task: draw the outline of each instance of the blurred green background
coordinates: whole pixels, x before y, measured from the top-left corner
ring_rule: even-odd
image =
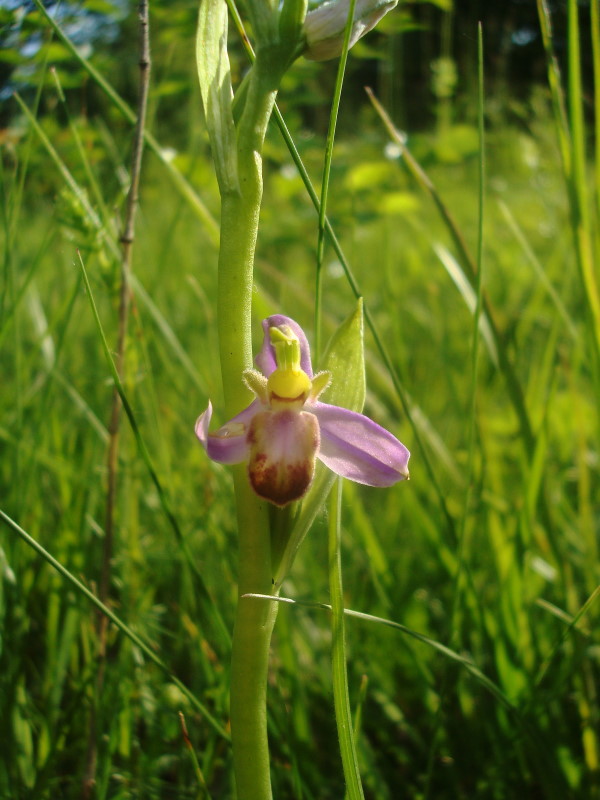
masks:
[[[404,798],[600,798],[598,556],[600,520],[598,339],[593,316],[593,283],[585,282],[585,249],[598,258],[598,124],[596,119],[600,74],[597,0],[579,4],[579,28],[573,40],[573,2],[552,4],[555,90],[540,27],[547,10],[542,2],[450,2],[401,4],[349,55],[327,211],[391,363],[392,375],[370,331],[366,338],[367,412],[411,448],[411,481],[386,491],[344,484],[343,555],[346,606],[404,625],[455,652],[465,662],[385,625],[348,619],[349,678],[366,797],[378,800]],[[229,470],[209,462],[193,435],[194,422],[211,397],[218,421],[223,419],[215,319],[219,200],[201,108],[194,57],[197,2],[153,0],[151,10],[152,70],[148,126],[159,145],[145,150],[134,251],[133,310],[127,344],[125,390],[173,517],[169,517],[126,417],[122,423],[110,607],[165,664],[165,671],[117,627],[109,626],[105,661],[98,653],[98,614],[80,592],[6,523],[0,530],[0,798],[80,798],[91,749],[96,757],[94,798],[233,797],[228,721],[229,636],[236,600],[236,532]],[[79,51],[77,58],[34,3],[0,2],[1,78],[0,508],[95,593],[102,569],[111,375],[83,284],[77,251],[82,255],[110,348],[116,343],[120,265],[118,240],[124,214],[133,126],[92,70],[134,108],[138,92],[136,4],[101,0],[46,6]],[[274,637],[269,708],[275,798],[343,798],[344,790],[331,693],[329,616],[320,609],[282,606]],[[256,262],[255,327],[258,344],[261,318],[274,312],[290,315],[313,335],[317,215],[278,129],[273,123],[265,147],[265,192]],[[278,102],[312,181],[319,186],[336,64],[298,61],[284,79]],[[486,128],[482,266],[485,297],[477,374],[472,373],[474,271],[477,267],[480,148],[477,125],[477,21],[483,24]],[[305,542],[281,594],[314,602],[328,602],[326,530],[321,518]],[[327,339],[356,305],[337,253],[327,245],[323,288],[324,331]],[[425,192],[367,98],[363,87],[372,87],[435,189]],[[229,26],[234,87],[248,67],[234,25]],[[183,712],[205,784],[199,779],[182,734],[179,712]],[[439,207],[452,213],[465,246],[454,237]],[[576,171],[578,142],[587,157],[583,174]],[[181,690],[180,680],[211,718]]]

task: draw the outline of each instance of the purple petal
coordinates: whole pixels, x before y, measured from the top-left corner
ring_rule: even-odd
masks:
[[[247,431],[252,419],[262,406],[258,400],[254,400],[251,405],[245,409],[214,433],[209,435],[208,431],[212,414],[212,405],[209,400],[208,408],[197,420],[195,430],[197,436],[208,455],[214,461],[226,464],[236,464],[247,460],[248,455]]]
[[[263,374],[268,377],[276,368],[275,351],[270,341],[269,328],[284,325],[289,326],[298,338],[300,344],[301,358],[301,368],[309,377],[313,377],[309,345],[305,335],[301,327],[293,320],[283,315],[278,314],[265,319],[262,323],[264,334],[263,343],[261,349],[255,358],[255,363]]]
[[[255,492],[260,496],[279,506],[284,506],[293,501],[300,499],[306,492],[314,476],[315,461],[319,445],[319,423],[312,413],[285,410],[281,411],[272,411],[268,410],[257,413],[252,420],[248,432],[248,440],[250,451],[248,470],[250,481]]]
[[[323,403],[315,403],[310,409],[317,417],[320,423],[321,445],[318,457],[333,472],[356,482],[379,487],[389,486],[408,477],[408,462],[410,454],[406,447],[389,432],[365,416],[349,410]]]

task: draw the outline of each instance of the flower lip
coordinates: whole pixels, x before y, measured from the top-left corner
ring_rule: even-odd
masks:
[[[247,437],[249,448],[248,474],[252,487],[258,495],[281,507],[293,501],[301,499],[309,488],[314,475],[315,461],[319,448],[320,438],[318,421],[312,413],[287,409],[262,411],[256,414],[250,424]]]

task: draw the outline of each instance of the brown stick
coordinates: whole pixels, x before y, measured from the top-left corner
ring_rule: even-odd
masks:
[[[138,10],[140,29],[140,81],[137,120],[134,136],[129,189],[123,231],[120,239],[122,247],[121,276],[118,317],[118,336],[115,362],[120,379],[124,383],[125,371],[125,355],[131,294],[130,279],[135,226],[144,140],[144,134],[151,64],[150,54],[148,0],[140,0]],[[105,518],[105,534],[103,544],[102,563],[98,597],[104,604],[108,604],[109,597],[115,524],[115,508],[117,489],[120,422],[122,402],[115,386],[113,390],[109,427],[109,443],[107,457],[107,488]],[[91,712],[88,736],[88,748],[82,794],[83,800],[89,800],[96,782],[98,705],[102,694],[106,664],[106,646],[108,619],[105,615],[99,615],[97,623],[98,645],[95,702]]]

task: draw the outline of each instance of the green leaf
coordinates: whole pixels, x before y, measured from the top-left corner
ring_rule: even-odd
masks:
[[[205,115],[213,156],[221,193],[238,191],[239,185],[237,163],[236,135],[232,112],[233,95],[227,46],[228,17],[225,0],[201,0],[199,14],[196,43],[196,55],[199,80]]]
[[[325,397],[326,402],[359,412],[363,409],[366,391],[363,339],[364,335],[362,298],[358,298],[356,311],[342,324],[331,340],[323,358],[323,368],[331,373],[332,377],[331,386],[327,391]]]
[[[322,366],[333,375],[331,383],[325,394],[325,402],[360,412],[363,409],[366,391],[363,338],[363,309],[362,298],[358,298],[355,312],[340,326],[327,347]],[[279,587],[290,569],[299,547],[328,496],[336,476],[322,464],[318,463],[312,486],[303,501],[292,525],[291,533],[274,577],[275,588]]]

